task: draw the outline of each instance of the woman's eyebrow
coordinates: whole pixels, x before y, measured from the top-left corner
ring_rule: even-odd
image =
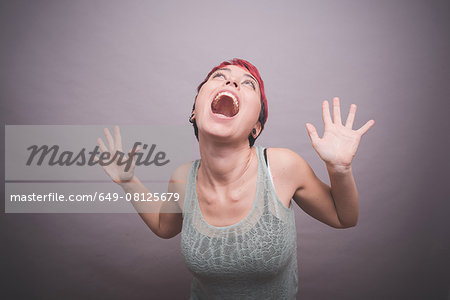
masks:
[[[251,75],[249,74],[244,74],[244,76],[246,76],[252,79],[257,83],[259,82]],[[216,71],[223,70],[232,72],[231,71],[231,69],[229,68],[223,67],[225,68],[220,68]]]

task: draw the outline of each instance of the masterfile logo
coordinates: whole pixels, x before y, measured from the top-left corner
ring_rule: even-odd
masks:
[[[120,126],[123,148],[128,150],[115,149],[111,151],[105,146],[99,148],[98,139],[104,138],[104,129],[113,126],[59,125],[5,125],[5,213],[66,212],[127,212],[136,212],[135,208],[127,202],[134,201],[146,202],[145,211],[150,212],[156,211],[158,207],[151,204],[158,201],[178,201],[179,195],[168,193],[168,186],[171,175],[177,167],[195,159],[194,154],[196,142],[191,126]],[[126,194],[118,184],[106,175],[103,167],[115,163],[124,167],[127,172],[132,166],[133,161],[135,166],[134,173],[152,193]]]

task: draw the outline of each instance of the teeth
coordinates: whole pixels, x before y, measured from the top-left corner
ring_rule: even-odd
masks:
[[[220,97],[224,95],[230,97],[233,101],[235,109],[236,111],[239,107],[239,103],[235,96],[232,93],[225,91],[218,93],[214,100],[214,102],[217,102]]]

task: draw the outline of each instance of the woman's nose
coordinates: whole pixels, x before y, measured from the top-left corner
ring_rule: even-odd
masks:
[[[239,87],[237,83],[234,81],[228,80],[226,83],[226,85],[230,85],[236,87],[234,88],[238,88]]]

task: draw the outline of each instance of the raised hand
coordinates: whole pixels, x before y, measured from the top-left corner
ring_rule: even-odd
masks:
[[[341,123],[340,102],[336,96],[333,100],[333,122],[330,114],[328,101],[324,100],[322,104],[322,115],[324,123],[324,134],[322,138],[319,137],[316,128],[310,123],[306,123],[306,127],[313,147],[323,161],[330,167],[337,169],[344,169],[349,168],[355,155],[362,136],[374,125],[375,121],[371,120],[367,121],[361,128],[354,130],[352,128],[355,116],[356,108],[356,104],[351,104],[349,113],[345,125]]]
[[[116,159],[112,162],[108,164],[102,165],[103,169],[112,180],[117,183],[122,183],[130,181],[133,177],[134,173],[136,157],[134,154],[140,150],[139,146],[133,154],[131,148],[128,154],[129,155],[123,154],[122,162],[128,160],[131,155],[132,159],[131,165],[128,169],[126,164],[119,164],[119,155],[116,155]],[[114,130],[114,139],[110,132],[107,128],[104,129],[104,133],[108,144],[108,149],[105,145],[102,139],[98,137],[97,142],[101,151],[110,153],[110,157],[104,160],[109,161],[114,157],[116,151],[123,152],[122,147],[122,140],[119,127],[115,125]],[[101,159],[97,156],[96,161],[98,161]]]

